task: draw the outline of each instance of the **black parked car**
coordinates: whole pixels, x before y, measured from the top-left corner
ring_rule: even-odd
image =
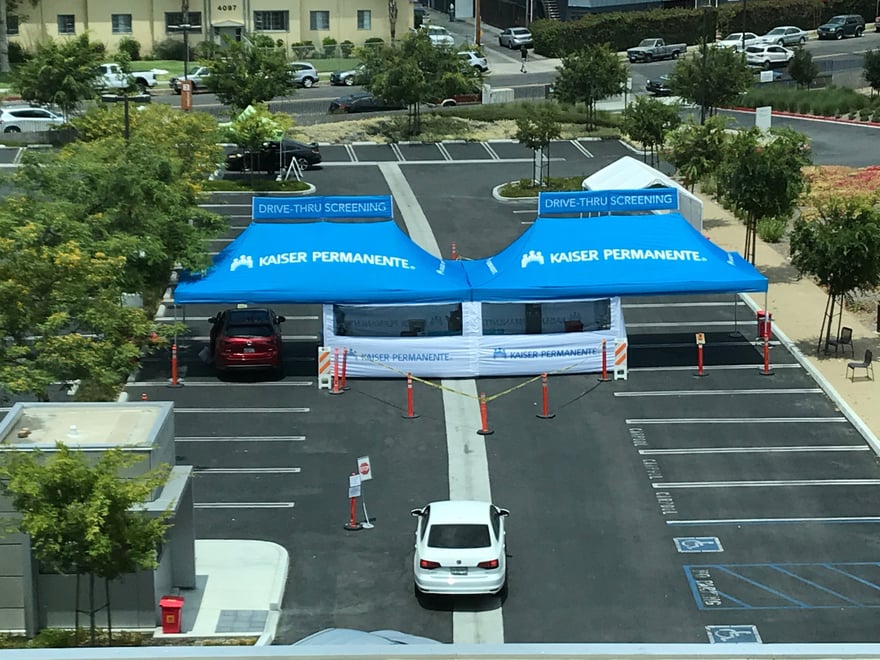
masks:
[[[404,109],[405,105],[394,103],[389,103],[368,93],[360,93],[341,97],[331,102],[328,112],[332,114],[339,113],[350,113],[373,112]]]
[[[303,171],[321,163],[322,159],[319,147],[316,143],[305,144],[294,140],[286,139],[280,142],[276,141],[265,142],[258,151],[242,150],[229,154],[226,159],[226,170],[239,172],[248,169],[255,171],[262,171],[272,174],[280,170],[289,167],[291,160],[295,158]]]
[[[656,79],[650,79],[646,81],[646,91],[656,96],[668,96],[672,94],[672,91],[669,85],[670,77],[671,76],[663,74]]]

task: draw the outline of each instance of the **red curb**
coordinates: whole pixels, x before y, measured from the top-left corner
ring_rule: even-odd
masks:
[[[771,115],[778,116],[821,120],[836,123],[848,124],[861,126],[880,127],[880,122],[872,121],[865,121],[854,119],[842,118],[817,115],[784,111],[772,110]],[[754,113],[755,109],[747,107],[731,107],[723,109],[734,111]]]

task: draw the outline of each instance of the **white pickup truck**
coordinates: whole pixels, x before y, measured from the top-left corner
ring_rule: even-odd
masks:
[[[154,71],[145,72],[141,71],[128,74],[124,73],[119,65],[114,63],[106,63],[100,65],[97,85],[100,89],[107,90],[123,90],[134,86],[141,92],[145,92],[149,89],[155,87],[157,83]]]

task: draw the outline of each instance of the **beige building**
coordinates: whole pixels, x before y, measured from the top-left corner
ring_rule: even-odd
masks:
[[[310,41],[317,45],[327,36],[339,42],[347,40],[359,45],[369,38],[378,37],[388,41],[391,35],[388,10],[389,0],[189,0],[190,43],[227,36],[235,38],[245,31],[266,34],[287,44]],[[170,38],[183,39],[179,27],[183,22],[181,0],[42,0],[35,6],[23,1],[19,16],[10,18],[8,29],[11,39],[29,48],[48,38],[56,39],[88,33],[93,40],[103,42],[114,52],[120,39],[128,37],[139,41],[143,54],[148,54],[155,44]],[[413,24],[412,0],[397,0],[398,10],[396,35],[403,35]]]

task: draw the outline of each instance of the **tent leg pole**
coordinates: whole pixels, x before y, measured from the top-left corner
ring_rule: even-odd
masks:
[[[734,294],[734,327],[733,331],[729,333],[729,337],[735,337],[739,335],[738,326],[738,304],[739,294]]]

